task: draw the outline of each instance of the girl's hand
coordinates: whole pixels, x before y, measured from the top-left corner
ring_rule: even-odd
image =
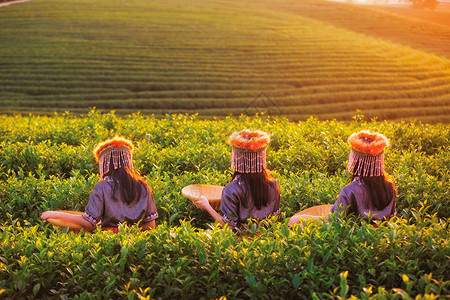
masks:
[[[42,220],[46,220],[50,218],[54,218],[57,217],[57,212],[51,211],[46,211],[41,214],[41,218]]]
[[[208,200],[205,196],[202,195],[200,200],[196,202],[195,201],[195,205],[199,208],[204,210],[208,210],[209,206],[210,208],[211,206]]]
[[[195,203],[195,204],[197,207],[207,211],[211,216],[223,226],[225,225],[225,223],[222,218],[222,216],[215,211],[210,204],[207,198],[202,195],[200,200],[196,202]]]

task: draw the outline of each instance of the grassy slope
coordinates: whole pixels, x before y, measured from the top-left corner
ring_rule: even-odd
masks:
[[[391,120],[413,118],[429,121],[447,121],[450,114],[450,63],[444,45],[450,33],[445,27],[421,26],[418,21],[361,7],[317,1],[249,1],[242,2],[197,0],[186,3],[180,0],[164,1],[95,1],[65,1],[41,0],[0,9],[0,102],[3,112],[22,111],[44,112],[69,110],[75,112],[86,112],[92,106],[107,110],[112,109],[125,113],[139,110],[146,113],[197,112],[204,116],[252,113],[258,110],[265,110],[272,114],[283,114],[294,120],[306,119],[310,114],[323,118],[351,119],[356,109],[362,109],[368,116]],[[431,45],[440,56],[430,54],[418,44]]]
[[[39,116],[0,116],[0,299],[144,299],[143,295],[155,299],[218,299],[221,295],[231,299],[311,299],[314,292],[318,299],[446,299],[450,286],[449,234],[450,198],[449,146],[450,124],[437,125],[396,122],[357,122],[319,121],[311,118],[304,122],[295,123],[282,119],[239,117],[215,121],[199,120],[192,116],[172,116],[161,119],[132,115],[125,118],[92,112],[83,118],[62,114],[51,117]],[[40,222],[39,214],[46,209],[83,210],[98,179],[98,172],[91,151],[98,142],[116,134],[128,137],[135,143],[134,164],[152,188],[159,214],[157,230],[144,233],[132,229],[117,234],[99,231],[91,234],[65,234]],[[268,164],[280,186],[282,214],[266,229],[262,227],[248,238],[239,238],[234,234],[218,227],[208,228],[213,219],[180,194],[182,187],[194,183],[227,184],[230,179],[230,148],[226,141],[228,134],[243,128],[259,128],[273,134],[268,154]],[[301,209],[315,205],[334,202],[340,190],[350,179],[345,169],[349,150],[346,140],[351,133],[363,129],[375,130],[385,133],[392,145],[386,152],[386,168],[398,188],[397,217],[375,229],[370,224],[349,221],[310,222],[301,227],[286,228],[287,219]]]

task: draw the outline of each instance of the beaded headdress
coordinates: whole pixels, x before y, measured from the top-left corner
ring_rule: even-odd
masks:
[[[116,169],[123,167],[133,168],[132,157],[131,153],[134,148],[132,142],[126,139],[119,137],[115,137],[101,143],[95,148],[93,152],[96,159],[99,163],[100,178],[102,178],[110,169],[111,162],[115,170]]]
[[[231,166],[236,172],[245,173],[257,173],[262,172],[266,167],[266,148],[270,141],[270,136],[266,133],[258,130],[254,131],[245,129],[239,132],[235,132],[229,137],[229,142],[232,146],[232,151]]]
[[[351,150],[347,167],[349,172],[357,176],[380,176],[384,174],[384,149],[390,145],[387,137],[379,133],[375,133],[365,130],[363,130],[357,133],[354,133],[349,137],[348,142],[351,146]]]

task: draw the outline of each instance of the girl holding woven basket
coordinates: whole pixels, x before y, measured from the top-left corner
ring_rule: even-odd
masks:
[[[379,133],[363,130],[351,135],[348,140],[351,147],[347,168],[352,175],[351,183],[345,186],[341,191],[337,200],[331,208],[331,213],[341,213],[345,216],[352,214],[370,221],[388,219],[396,214],[396,202],[397,190],[394,183],[389,179],[384,168],[384,151],[389,145],[388,139],[383,135]],[[307,215],[298,215],[292,217],[289,222],[290,225],[297,223],[302,219],[306,219],[312,217]]]
[[[91,230],[101,222],[103,230],[107,229],[117,232],[119,223],[127,222],[129,224],[134,224],[139,222],[141,229],[145,230],[151,228],[155,228],[155,220],[158,216],[153,196],[146,182],[133,170],[132,153],[134,147],[131,141],[119,137],[115,137],[99,144],[93,152],[96,159],[99,162],[100,180],[94,187],[84,213],[79,215],[58,211],[46,211],[40,216],[43,220],[60,218],[81,226],[86,230]]]
[[[234,173],[231,181],[223,190],[220,204],[222,216],[212,208],[207,198],[202,195],[201,200],[195,202],[196,206],[209,212],[212,217],[222,225],[228,224],[230,228],[239,228],[246,224],[250,219],[255,220],[260,220],[270,216],[274,216],[280,213],[280,192],[276,181],[274,180],[266,166],[266,149],[270,141],[270,136],[266,133],[261,131],[244,130],[233,133],[229,138],[229,142],[232,146],[232,156],[231,160]]]

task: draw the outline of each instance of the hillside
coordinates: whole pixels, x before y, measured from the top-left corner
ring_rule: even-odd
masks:
[[[441,2],[437,7],[437,8],[432,10],[430,9],[417,9],[411,6],[391,6],[387,5],[383,6],[371,6],[374,8],[397,14],[405,17],[412,18],[424,21],[433,25],[437,24],[443,26],[450,27],[450,2]]]
[[[225,118],[221,120],[199,120],[195,116],[175,115],[160,118],[138,115],[119,116],[91,111],[87,116],[77,117],[70,114],[56,114],[52,116],[0,116],[0,299],[220,299],[305,299],[447,299],[450,292],[449,228],[450,204],[450,153],[449,148],[450,124],[425,124],[401,122],[321,121],[311,118],[304,122],[293,123],[281,118],[253,117]],[[146,233],[123,225],[118,234],[98,229],[92,233],[65,233],[40,220],[39,215],[46,210],[84,210],[91,192],[99,180],[98,166],[91,151],[100,141],[115,135],[129,137],[136,146],[133,153],[134,167],[151,187],[159,215],[156,229]],[[282,213],[258,229],[253,222],[247,235],[240,236],[215,224],[209,214],[199,209],[180,192],[184,186],[197,183],[227,185],[231,180],[229,134],[243,128],[257,128],[272,134],[272,140],[267,152],[268,165],[280,187]],[[290,216],[307,207],[334,203],[340,190],[352,180],[346,169],[349,152],[348,135],[361,129],[383,132],[392,144],[386,151],[386,168],[397,188],[397,216],[375,227],[363,221],[348,219],[330,218],[329,222],[306,222],[301,226],[287,227]]]
[[[205,118],[261,111],[274,115],[285,115],[291,120],[303,120],[312,115],[322,119],[350,120],[358,108],[368,117],[391,120],[416,119],[428,122],[448,122],[450,114],[450,67],[448,42],[450,33],[449,27],[370,8],[315,0],[246,1],[237,3],[229,0],[157,1],[134,0],[125,2],[116,0],[87,1],[83,0],[39,0],[0,8],[0,113],[28,112],[50,114],[54,111],[70,111],[74,113],[87,113],[90,107],[126,113],[140,111],[145,114],[196,113]]]
[[[314,1],[298,1],[302,3],[294,12],[300,15],[318,20],[335,26],[341,28],[406,46],[445,57],[450,59],[450,49],[448,45],[450,41],[450,9],[445,7],[434,10],[421,9],[417,9],[406,6],[380,6],[362,5],[347,3],[333,3]],[[293,11],[293,6],[281,7],[287,11]]]

